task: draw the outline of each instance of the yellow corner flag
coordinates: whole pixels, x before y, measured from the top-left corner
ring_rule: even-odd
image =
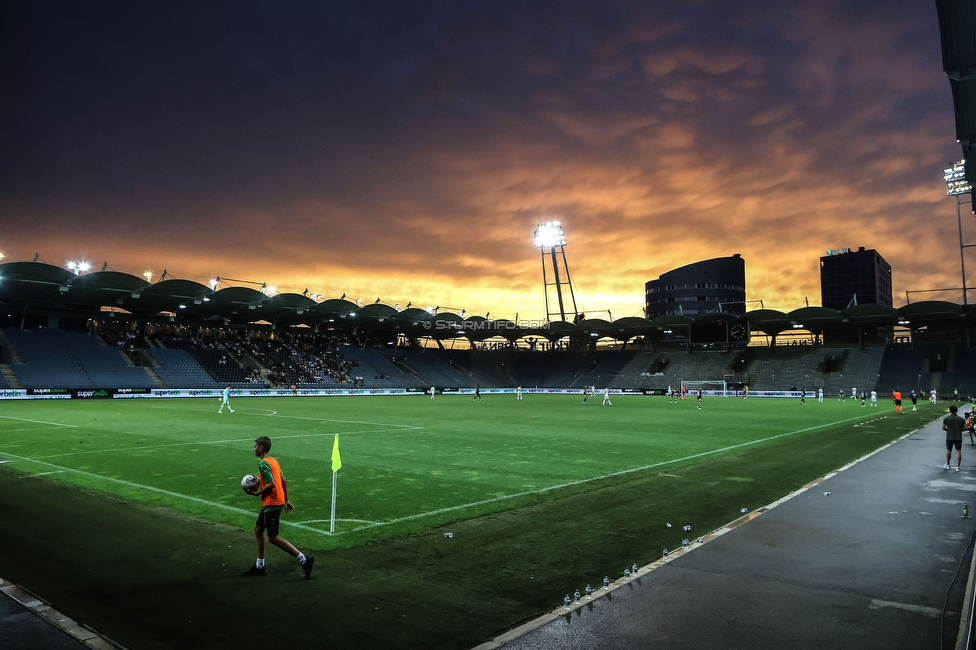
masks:
[[[339,450],[339,438],[338,434],[335,434],[334,442],[333,446],[331,459],[332,463],[332,471],[336,472],[340,469],[342,465]]]

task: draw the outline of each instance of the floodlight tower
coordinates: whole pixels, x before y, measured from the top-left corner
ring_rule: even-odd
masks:
[[[564,248],[566,243],[564,232],[559,221],[551,221],[538,225],[534,234],[534,245],[541,250],[547,317],[550,322],[554,320],[553,316],[558,316],[559,320],[566,321],[567,310],[564,301],[564,288],[568,290],[568,296],[572,303],[571,318],[575,321],[578,314],[572,283]],[[558,306],[558,312],[551,308],[550,287],[554,288]]]
[[[973,189],[966,179],[965,172],[965,159],[954,163],[952,167],[943,170],[947,188],[947,196],[955,196],[957,205],[957,220],[959,232],[959,237],[963,304],[968,305],[964,253],[965,249],[976,245],[963,243],[963,232],[961,220],[961,207],[963,195],[972,193]]]

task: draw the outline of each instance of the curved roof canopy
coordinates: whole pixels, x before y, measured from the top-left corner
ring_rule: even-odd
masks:
[[[833,308],[819,307],[805,307],[797,309],[789,313],[789,318],[793,327],[800,329],[804,329],[811,332],[821,332],[832,327],[841,324],[842,320],[841,313]]]
[[[899,324],[914,329],[930,326],[954,327],[976,321],[976,306],[926,300],[896,309],[879,305],[860,305],[839,311],[821,307],[804,307],[788,313],[764,308],[743,314],[711,313],[692,318],[675,314],[654,318],[627,317],[616,320],[586,319],[576,324],[558,320],[541,327],[524,327],[512,321],[460,315],[445,311],[435,314],[414,307],[399,311],[383,302],[361,306],[342,298],[324,300],[318,303],[304,295],[285,293],[269,296],[250,287],[233,286],[214,291],[210,287],[191,280],[171,279],[149,284],[144,278],[113,271],[99,271],[78,276],[66,269],[40,262],[9,262],[0,265],[0,306],[26,312],[87,318],[100,309],[119,307],[143,319],[162,313],[194,323],[216,321],[241,325],[266,322],[276,326],[311,326],[444,339],[463,337],[476,342],[499,336],[511,341],[538,335],[554,342],[567,337],[580,337],[589,340],[608,338],[624,341],[639,335],[657,336],[672,331],[688,335],[696,325],[748,322],[751,330],[773,335],[793,328],[819,333],[838,328],[892,327]]]
[[[685,316],[673,314],[672,315],[660,316],[651,320],[650,323],[655,329],[659,330],[680,329],[685,330],[689,328],[693,322],[692,318]]]
[[[901,318],[898,310],[884,305],[870,304],[863,304],[841,310],[841,314],[850,321],[855,323],[860,326],[893,326],[897,324]]]
[[[915,327],[924,322],[957,322],[960,318],[965,316],[965,311],[959,304],[941,301],[924,301],[903,306],[898,310],[904,320],[908,321],[911,326]]]
[[[774,336],[782,331],[790,329],[792,325],[789,316],[783,312],[777,310],[765,309],[760,309],[749,312],[747,312],[742,316],[749,324],[752,329],[760,331],[768,335]]]

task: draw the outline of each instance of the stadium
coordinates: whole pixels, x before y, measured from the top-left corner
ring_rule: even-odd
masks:
[[[503,650],[673,648],[973,648],[976,613],[972,455],[976,445],[976,307],[968,301],[967,270],[975,173],[966,159],[944,165],[950,87],[959,146],[968,160],[976,137],[974,2],[938,1],[944,80],[932,74],[936,19],[909,3],[743,5],[582,3],[553,10],[542,3],[266,5],[112,8],[20,4],[6,8],[0,62],[0,214],[0,648],[153,650],[244,646]],[[572,224],[584,273],[570,273],[562,221]],[[828,250],[820,259],[821,305],[810,304],[817,255],[855,237],[866,246]],[[945,195],[954,198],[957,219],[944,226]],[[574,277],[593,288],[586,311]]]
[[[109,390],[219,389],[227,385],[240,390],[290,389],[291,385],[302,391],[402,390],[406,391],[487,389],[578,389],[587,386],[659,395],[686,382],[706,382],[708,390],[813,391],[821,389],[831,397],[854,388],[890,395],[892,391],[935,391],[944,397],[976,394],[970,342],[975,334],[976,306],[936,301],[915,302],[897,309],[869,303],[840,310],[809,306],[786,313],[764,308],[737,314],[716,312],[693,317],[670,314],[649,320],[636,317],[519,323],[433,309],[398,308],[381,303],[362,305],[340,298],[312,300],[308,295],[264,292],[245,286],[216,287],[177,278],[150,283],[144,278],[112,271],[82,274],[38,262],[9,262],[0,266],[0,297],[4,304],[3,388],[30,392],[40,389]]]
[[[613,589],[632,572],[643,574],[712,539],[731,524],[917,428],[939,413],[944,400],[960,403],[972,394],[971,308],[946,302],[918,302],[896,309],[876,305],[700,315],[518,323],[434,309],[426,310],[185,280],[143,278],[109,270],[86,273],[35,262],[0,264],[0,300],[4,308],[0,345],[4,421],[10,422],[1,451],[8,477],[37,477],[28,494],[13,489],[10,496],[52,515],[31,517],[30,531],[58,561],[56,570],[37,570],[27,538],[16,543],[19,568],[5,567],[5,578],[26,585],[99,631],[101,641],[127,647],[166,647],[172,640],[154,622],[175,594],[161,586],[159,572],[178,565],[180,596],[224,603],[197,618],[199,647],[228,647],[244,641],[222,623],[243,615],[242,602],[259,596],[246,585],[235,585],[236,597],[217,596],[247,563],[247,531],[253,517],[235,485],[250,468],[249,440],[268,434],[286,468],[301,517],[283,521],[283,535],[318,556],[319,580],[358,583],[357,596],[317,593],[313,605],[344,613],[316,633],[304,622],[291,643],[318,633],[337,639],[339,647],[473,647],[559,607],[564,590]],[[120,562],[132,568],[90,582],[63,565],[76,550],[51,548],[55,540],[109,527],[138,546],[123,558],[85,542],[81,555],[101,565]],[[307,617],[310,603],[291,594],[283,559],[270,555],[273,594]],[[201,579],[182,556],[189,529],[193,548],[221,566]],[[899,422],[888,419],[894,390],[915,396],[921,407]],[[677,435],[692,410],[702,418],[694,438]],[[332,444],[342,445],[342,470],[328,472]],[[106,597],[75,600],[77,580]],[[374,603],[375,624],[363,631],[365,603]],[[231,413],[214,404],[228,386]],[[115,593],[140,594],[120,608]],[[872,389],[882,398],[863,410]]]

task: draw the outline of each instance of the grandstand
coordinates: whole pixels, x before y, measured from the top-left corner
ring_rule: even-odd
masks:
[[[165,387],[172,387],[202,389],[218,389],[223,387],[185,350],[159,348],[148,351],[149,356],[154,364],[154,370],[163,382]]]
[[[450,389],[473,387],[578,388],[591,385],[655,393],[685,381],[725,381],[731,389],[747,386],[756,391],[823,388],[829,395],[855,387],[885,394],[897,387],[975,393],[976,384],[968,370],[976,360],[969,344],[976,332],[976,307],[936,301],[913,303],[897,309],[865,304],[840,310],[806,307],[786,313],[764,308],[742,314],[706,314],[693,318],[672,314],[655,318],[587,319],[523,327],[517,323],[456,314],[438,309],[399,308],[377,302],[363,306],[346,300],[285,293],[273,295],[244,286],[213,287],[186,280],[151,281],[112,271],[80,274],[39,262],[0,263],[0,303],[8,307],[0,320],[0,386],[31,389],[277,387],[426,390],[430,385]]]
[[[848,394],[852,387],[885,395],[896,389],[938,390],[942,393],[976,394],[976,380],[969,370],[976,361],[976,354],[962,343],[897,343],[869,347],[801,345],[702,350],[649,345],[625,350],[537,350],[512,346],[491,350],[476,348],[450,350],[416,347],[361,347],[327,334],[307,333],[298,338],[274,336],[246,330],[188,336],[162,332],[125,338],[109,332],[91,334],[61,329],[22,330],[8,327],[0,331],[0,388],[145,388],[217,389],[229,384],[240,389],[297,385],[303,388],[425,389],[431,386],[450,390],[480,385],[487,388],[579,388],[591,386],[657,393],[686,381],[726,381],[731,390],[749,386],[752,391],[815,390],[822,387],[827,395]]]
[[[439,388],[467,388],[482,382],[470,374],[455,367],[450,356],[445,359],[439,355],[437,350],[422,349],[404,349],[386,350],[381,354],[399,368],[415,377],[427,386],[435,386]],[[484,385],[494,385],[486,381]]]
[[[423,389],[432,382],[426,382],[420,377],[400,368],[378,351],[371,348],[362,349],[354,345],[346,345],[340,348],[341,354],[353,363],[352,376],[352,385],[361,388],[404,388]]]
[[[43,329],[23,331],[15,328],[5,328],[4,334],[20,362],[8,365],[20,388],[94,388],[103,387],[152,388],[158,387],[151,375],[143,368],[136,367],[121,351],[106,346],[101,339],[82,333],[56,329]]]

